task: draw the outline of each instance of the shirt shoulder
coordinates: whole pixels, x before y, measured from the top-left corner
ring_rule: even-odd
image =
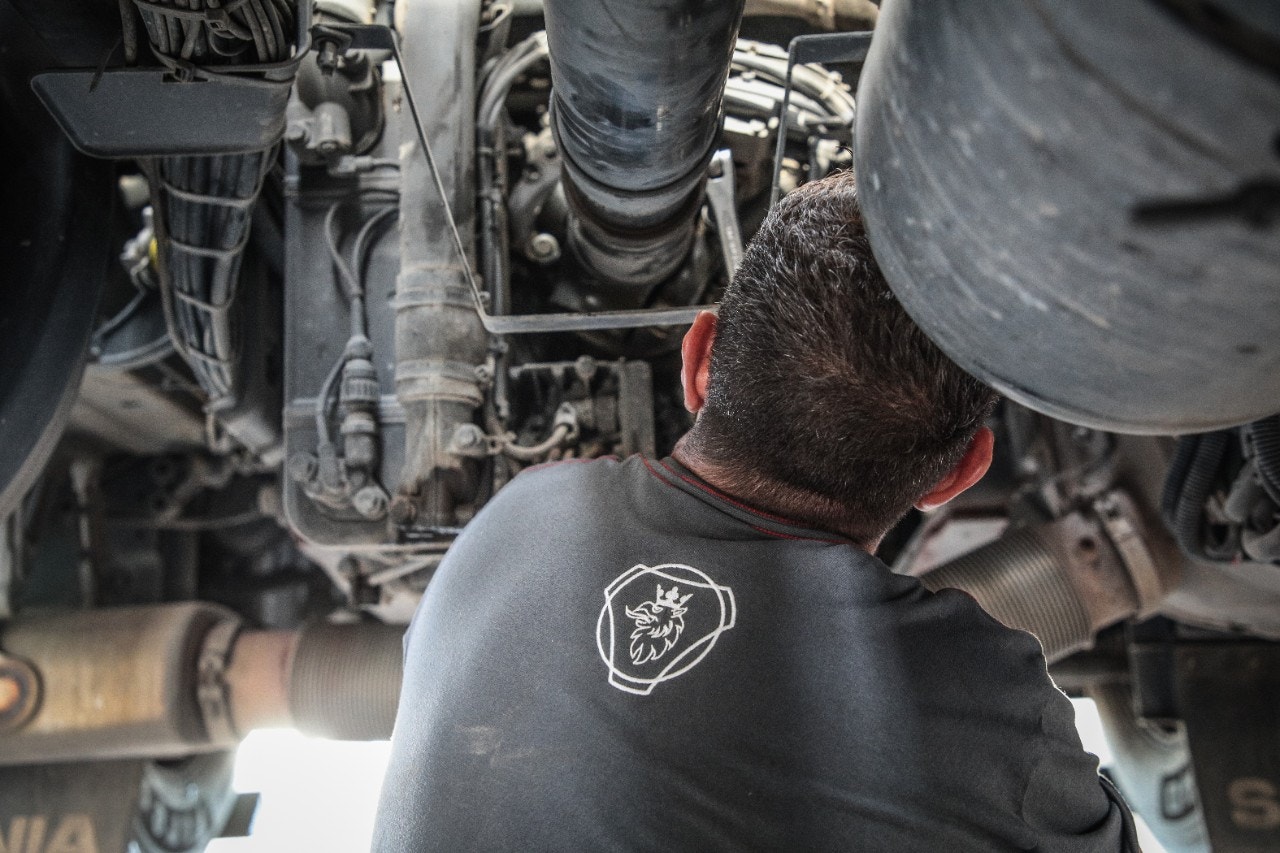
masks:
[[[921,599],[921,618],[935,620],[937,669],[952,674],[938,679],[944,690],[949,681],[964,696],[953,700],[988,704],[999,724],[986,733],[992,746],[1019,750],[1022,782],[1017,814],[1039,851],[1138,850],[1131,814],[1119,794],[1099,774],[1099,759],[1084,749],[1075,722],[1075,710],[1070,700],[1051,680],[1039,641],[1029,633],[1003,625],[988,614],[965,592],[946,588]],[[966,685],[981,685],[981,690],[967,690]]]

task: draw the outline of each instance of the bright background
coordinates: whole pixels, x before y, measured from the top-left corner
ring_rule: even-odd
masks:
[[[238,792],[260,792],[261,798],[249,838],[215,840],[206,853],[361,853],[368,850],[381,782],[389,754],[389,742],[338,742],[305,737],[292,730],[265,730],[252,733],[238,749],[234,782]],[[1085,748],[1099,757],[1104,768],[1113,760],[1103,736],[1100,719],[1091,699],[1076,699],[1077,724]],[[1164,853],[1162,849],[1139,819],[1139,833],[1144,853]]]

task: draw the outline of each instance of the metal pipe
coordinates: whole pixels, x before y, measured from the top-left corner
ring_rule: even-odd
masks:
[[[396,395],[405,410],[405,462],[399,492],[390,509],[397,523],[449,528],[457,522],[453,511],[473,490],[474,461],[449,452],[449,441],[458,424],[470,421],[483,399],[476,367],[485,361],[488,338],[476,312],[472,294],[454,247],[451,225],[439,200],[413,123],[405,122],[402,130],[400,220],[401,269],[396,281],[395,303]],[[418,109],[438,165],[463,246],[471,253],[474,243],[475,48],[480,16],[479,0],[415,0],[395,6],[404,52],[404,72],[419,100]]]
[[[860,30],[873,28],[879,12],[878,6],[870,0],[746,0],[744,17],[787,17],[799,19],[813,27],[825,30]],[[544,0],[514,0],[511,4],[515,15],[542,15]]]
[[[307,734],[334,739],[361,740],[390,738],[397,708],[403,672],[403,626],[368,623],[342,624],[314,623],[299,630],[289,669],[287,691],[288,713],[292,725]]]
[[[292,631],[244,631],[237,615],[223,608],[201,603],[182,603],[23,616],[0,627],[0,766],[113,758],[173,758],[232,746],[255,728],[293,726],[307,734],[339,739],[378,739],[390,737],[401,683],[403,625],[314,623]]]
[[[1095,513],[1073,513],[1047,524],[1016,530],[993,543],[950,562],[920,577],[922,584],[933,591],[951,587],[968,593],[992,616],[1007,626],[1027,631],[1040,639],[1047,661],[1052,662],[1090,646],[1099,630],[1136,614],[1150,612],[1176,582],[1176,561],[1167,560],[1166,547],[1137,532],[1145,530],[1130,499],[1115,491],[1097,503]]]
[[[0,628],[0,650],[30,666],[38,675],[34,711],[24,724],[0,733],[0,766],[90,758],[175,757],[229,745],[235,741],[210,735],[198,698],[198,660],[206,634],[220,624],[236,624],[232,612],[208,604],[190,603],[73,612],[19,617]]]
[[[720,125],[723,91],[743,10],[743,0],[689,3],[678,0],[550,0],[544,9],[553,84],[551,103],[552,126],[562,155],[566,193],[573,213],[569,239],[580,261],[606,281],[643,294],[678,268],[689,251],[707,167]]]

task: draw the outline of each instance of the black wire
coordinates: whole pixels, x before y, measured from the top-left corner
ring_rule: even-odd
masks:
[[[334,268],[338,271],[339,286],[343,291],[345,297],[349,300],[359,296],[359,285],[352,270],[340,251],[339,242],[339,236],[334,229],[337,214],[344,201],[339,201],[332,204],[325,215],[323,229],[327,249]]]
[[[331,396],[338,377],[346,361],[345,351],[335,362],[329,373],[326,377],[316,398],[314,416],[319,445],[329,444],[331,440],[328,422],[328,402]]]
[[[365,245],[373,230],[393,216],[398,215],[398,207],[392,206],[375,213],[366,221],[357,234],[353,247],[354,278],[357,296],[351,300],[350,308],[352,335],[360,335],[368,339],[367,317],[365,311],[365,269],[367,251],[373,247]]]

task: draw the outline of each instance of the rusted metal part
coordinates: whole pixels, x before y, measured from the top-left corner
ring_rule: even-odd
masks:
[[[453,217],[451,221],[434,185],[424,146],[415,123],[406,123],[402,132],[401,161],[400,232],[401,266],[395,293],[396,395],[405,412],[405,464],[400,485],[389,511],[394,524],[434,528],[456,525],[455,508],[470,498],[476,462],[449,452],[449,441],[458,424],[470,421],[483,396],[476,368],[487,356],[488,338],[478,316],[466,270],[457,256],[458,243],[467,254],[474,243],[474,174],[471,157],[462,153],[474,151],[475,106],[474,53],[479,17],[479,2],[447,3],[436,0],[417,0],[396,6],[398,28],[403,37],[404,83],[415,93],[423,138],[430,143],[436,164],[447,164],[437,176]]]
[[[245,631],[237,637],[224,671],[231,717],[235,731],[242,736],[257,728],[289,726],[292,722],[288,702],[288,684],[290,671],[299,636],[298,631]]]
[[[171,758],[231,747],[254,728],[294,726],[308,733],[338,739],[377,739],[391,736],[402,673],[402,627],[377,623],[313,624],[291,631],[244,631],[237,616],[222,608],[195,602],[120,608],[20,617],[0,630],[0,766],[111,758]]]
[[[0,735],[7,731],[19,728],[27,722],[39,706],[40,700],[40,684],[38,674],[28,663],[17,658],[0,653]]]
[[[0,629],[0,646],[6,654],[23,658],[38,675],[41,695],[38,707],[22,727],[0,734],[0,764],[6,765],[86,758],[174,757],[228,745],[235,740],[210,738],[197,701],[197,656],[207,632],[217,624],[238,620],[229,610],[206,604],[190,603],[70,612],[17,618]]]
[[[958,588],[972,595],[985,610],[1004,624],[1030,632],[1041,640],[1047,660],[1053,661],[1090,646],[1099,630],[1136,614],[1152,612],[1178,580],[1177,562],[1156,559],[1161,550],[1147,544],[1160,536],[1146,532],[1132,499],[1118,490],[1101,497],[1094,505],[1094,513],[1074,512],[1045,525],[1020,528],[994,542],[922,576],[922,581],[928,589]]]

